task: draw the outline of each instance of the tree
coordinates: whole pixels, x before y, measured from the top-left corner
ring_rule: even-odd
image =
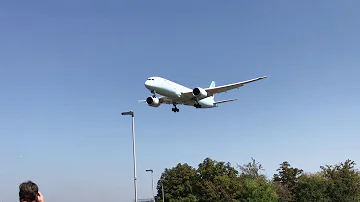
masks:
[[[164,185],[165,201],[174,202],[197,202],[196,196],[196,192],[194,184],[196,181],[197,176],[196,169],[192,167],[187,164],[182,164],[178,163],[176,167],[170,169],[166,169],[162,174],[160,179],[157,184],[157,189],[158,193],[156,197],[156,201],[162,201],[162,184]]]
[[[297,182],[296,187],[295,197],[297,202],[330,202],[332,201],[330,197],[328,192],[329,182],[327,179],[325,179],[321,173],[317,173],[313,174],[303,174],[299,177],[299,181]]]
[[[165,198],[166,202],[295,202],[349,202],[360,201],[360,172],[356,170],[354,161],[348,160],[334,166],[321,166],[321,172],[313,173],[304,173],[302,169],[294,168],[286,161],[280,164],[277,175],[276,173],[271,182],[267,177],[259,172],[264,170],[261,164],[252,158],[250,162],[241,166],[238,165],[240,172],[232,167],[230,163],[220,162],[207,158],[195,169],[187,164],[177,164],[177,166],[170,169],[166,169],[162,174],[157,186],[158,193],[156,197],[156,202],[162,202],[162,183],[164,186]]]
[[[251,158],[252,161],[247,164],[242,165],[238,165],[241,172],[239,176],[239,180],[242,186],[240,202],[277,202],[278,198],[275,187],[272,182],[266,179],[265,175],[261,174],[259,171],[264,170],[261,164],[253,158]]]
[[[327,166],[321,166],[323,177],[328,180],[330,184],[328,188],[328,192],[332,201],[337,202],[360,201],[360,175],[359,171],[354,168],[356,164],[354,161],[348,159],[343,163],[337,164],[334,166],[325,165]]]
[[[231,178],[236,178],[237,174],[238,176],[238,171],[234,168],[232,167],[230,163],[220,162],[213,160],[209,158],[207,158],[201,163],[200,163],[197,170],[200,175],[203,179],[214,180],[214,177],[218,175],[226,175],[230,177]]]
[[[274,184],[262,177],[258,177],[260,178],[252,179],[248,178],[244,178],[241,180],[242,188],[243,186],[241,196],[239,201],[242,202],[276,202],[278,201],[278,197]]]
[[[197,184],[197,188],[199,191],[198,195],[199,201],[204,202],[210,201],[227,202],[236,201],[240,196],[240,185],[237,180],[238,171],[232,167],[231,167],[230,163],[220,162],[215,161],[209,158],[207,158],[199,165],[198,170],[199,180]]]
[[[256,162],[254,158],[250,158],[253,160],[247,164],[242,165],[238,165],[238,169],[239,168],[241,172],[240,177],[254,179],[256,179],[260,177],[266,178],[265,177],[263,174],[260,174],[261,169],[262,171],[264,170],[262,166],[259,162]]]
[[[303,170],[301,169],[296,168],[292,168],[290,164],[286,161],[284,161],[277,170],[280,173],[274,175],[273,182],[274,180],[276,188],[279,196],[280,197],[279,202],[288,202],[295,201],[295,196],[294,194],[296,190],[295,191],[295,186],[298,181],[300,176],[303,172]]]

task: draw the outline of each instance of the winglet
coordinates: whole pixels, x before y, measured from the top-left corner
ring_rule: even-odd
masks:
[[[252,79],[241,82],[243,84],[245,84],[260,80],[267,78],[269,76],[261,76],[263,77],[259,77]]]

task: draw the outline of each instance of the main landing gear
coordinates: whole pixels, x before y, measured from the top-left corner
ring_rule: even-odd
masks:
[[[176,104],[173,104],[174,107],[172,109],[173,112],[179,112],[179,110],[176,106]]]
[[[194,99],[192,100],[196,102],[193,106],[198,109],[199,108],[203,107],[199,104],[197,99],[196,98],[192,98]]]
[[[197,108],[201,108],[202,106],[198,103],[197,103],[193,105],[195,106],[193,107]]]

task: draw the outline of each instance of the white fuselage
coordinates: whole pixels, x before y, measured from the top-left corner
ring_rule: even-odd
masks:
[[[155,91],[156,93],[170,98],[176,102],[176,100],[183,100],[187,98],[182,97],[182,92],[185,92],[192,91],[192,89],[186,87],[161,77],[149,77],[145,83],[145,87],[149,90],[151,91]],[[198,102],[202,107],[200,108],[212,108],[217,106],[214,101],[213,97],[208,97],[198,101]],[[189,100],[185,105],[193,106],[193,105],[197,103],[195,100]]]

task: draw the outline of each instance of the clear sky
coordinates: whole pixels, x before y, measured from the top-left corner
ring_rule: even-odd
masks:
[[[0,162],[0,202],[17,201],[20,182],[30,179],[38,183],[47,201],[57,202],[64,201],[111,202],[133,200],[133,174],[131,132],[131,118],[121,116],[121,111],[135,110],[136,142],[137,146],[139,198],[151,197],[151,176],[145,169],[154,169],[156,182],[164,169],[172,167],[179,163],[188,163],[195,167],[207,157],[222,161],[230,162],[234,165],[247,163],[253,157],[265,167],[267,175],[271,177],[282,162],[286,160],[292,165],[310,172],[318,171],[320,165],[338,163],[349,158],[359,163],[360,99],[359,89],[360,59],[360,24],[359,1],[201,1],[84,1],[4,1],[0,3]],[[192,107],[179,106],[180,113],[173,113],[169,105],[153,108],[137,101],[152,95],[143,85],[149,76],[161,76],[190,87],[208,87],[213,79],[220,85],[268,75],[268,79],[249,84],[237,90],[215,96],[216,100],[241,98],[235,102],[223,104],[217,108],[209,110],[198,110]]]

